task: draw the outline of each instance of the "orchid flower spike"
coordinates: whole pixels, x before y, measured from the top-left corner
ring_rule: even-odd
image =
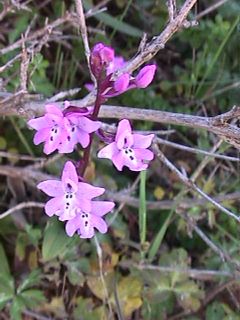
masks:
[[[124,119],[119,122],[115,139],[115,141],[106,146],[98,152],[98,158],[106,158],[111,160],[117,169],[117,170],[122,171],[123,167],[126,166],[133,171],[141,171],[147,169],[148,165],[148,162],[154,158],[153,152],[147,149],[151,144],[154,136],[153,134],[147,135],[136,134],[132,133],[132,129],[129,120]]]

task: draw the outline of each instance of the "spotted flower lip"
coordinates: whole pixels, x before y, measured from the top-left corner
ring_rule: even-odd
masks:
[[[103,194],[105,190],[104,188],[95,187],[87,183],[81,182],[78,181],[78,177],[75,166],[71,161],[67,161],[64,167],[62,174],[61,181],[57,180],[49,180],[39,183],[37,187],[42,191],[52,198],[46,203],[45,208],[45,213],[50,217],[54,215],[59,216],[59,220],[63,221],[68,220],[74,218],[77,214],[77,210],[81,210],[85,212],[90,212],[92,207],[91,202],[92,199],[99,196]]]
[[[98,152],[98,158],[106,158],[112,160],[113,163],[117,170],[122,171],[123,167],[126,166],[133,171],[140,171],[144,170],[148,168],[148,162],[154,158],[154,155],[152,151],[147,149],[151,144],[154,137],[154,134],[146,135],[136,134],[132,133],[132,129],[129,120],[124,119],[119,122],[115,139],[115,141],[106,146]]]
[[[76,233],[82,238],[92,238],[94,235],[94,227],[101,233],[106,233],[108,228],[107,224],[102,217],[113,209],[115,205],[113,202],[107,201],[91,201],[91,210],[87,211],[88,212],[78,209],[75,217],[67,222],[65,227],[67,235],[71,237]]]
[[[76,144],[79,142],[84,149],[90,144],[90,138],[89,134],[99,129],[102,124],[98,121],[92,121],[87,117],[91,112],[86,108],[80,112],[79,112],[65,104],[68,107],[62,111],[57,104],[48,104],[45,106],[46,112],[44,116],[28,121],[29,126],[33,128],[37,131],[34,137],[34,144],[39,145],[37,144],[44,143],[44,153],[49,154],[57,150],[61,153],[72,153]]]

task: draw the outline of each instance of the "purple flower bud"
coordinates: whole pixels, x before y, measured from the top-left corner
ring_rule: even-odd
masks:
[[[90,58],[90,63],[92,71],[96,78],[98,79],[102,72],[106,71],[110,63],[113,61],[114,57],[114,52],[113,48],[106,46],[102,43],[98,43],[93,47]]]
[[[135,79],[135,83],[138,88],[146,88],[152,81],[155,74],[156,69],[156,65],[148,65],[144,67],[143,67],[138,74]]]
[[[130,77],[131,76],[127,73],[120,75],[116,80],[114,83],[114,88],[116,92],[120,93],[126,91],[129,85]]]

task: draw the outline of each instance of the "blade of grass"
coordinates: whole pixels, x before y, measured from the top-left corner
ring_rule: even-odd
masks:
[[[232,26],[226,36],[223,40],[215,54],[212,60],[212,61],[206,70],[206,71],[196,91],[195,96],[199,97],[198,96],[202,88],[207,77],[208,77],[217,61],[223,50],[225,46],[239,22],[239,15],[235,20]]]
[[[122,14],[119,18],[118,20],[120,21],[124,21],[123,20],[125,17],[131,5],[133,0],[128,0],[128,3],[126,5],[124,10]],[[111,42],[114,37],[117,30],[116,31],[116,27],[115,26],[110,36],[110,40]]]
[[[116,18],[112,16],[107,13],[98,13],[93,17],[108,26],[118,31],[133,37],[141,37],[143,33],[140,29],[136,28],[125,22],[121,21]],[[88,10],[92,9],[92,6],[91,6],[89,1],[85,0],[84,3],[84,7],[87,11]]]
[[[28,142],[23,134],[15,121],[14,118],[10,117],[9,118],[10,120],[12,125],[18,136],[20,140],[24,146],[29,155],[33,156],[34,158],[34,153],[29,144],[28,143]]]
[[[145,170],[140,172],[140,185],[139,198],[140,202],[139,207],[139,230],[140,238],[141,250],[141,254],[142,260],[144,257],[144,246],[146,239],[146,181],[147,171]]]
[[[153,260],[157,253],[162,243],[164,237],[166,233],[167,229],[171,222],[173,216],[175,212],[176,208],[180,202],[185,192],[182,188],[182,191],[179,192],[175,200],[175,203],[168,216],[159,230],[159,231],[153,241],[149,249],[148,256],[148,258],[150,262]]]

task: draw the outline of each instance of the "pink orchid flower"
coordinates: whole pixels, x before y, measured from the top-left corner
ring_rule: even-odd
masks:
[[[81,182],[78,181],[78,177],[75,166],[71,161],[67,161],[64,167],[62,174],[61,181],[57,180],[50,180],[44,181],[38,184],[38,188],[49,196],[53,198],[46,203],[45,208],[46,215],[51,216],[55,215],[59,216],[59,220],[63,221],[75,218],[79,210],[86,212],[90,212],[92,208],[92,199],[103,194],[106,190],[103,188],[95,187],[87,183]]]
[[[107,201],[91,201],[91,210],[87,211],[84,211],[80,209],[77,209],[77,215],[72,219],[67,222],[65,228],[66,228],[66,232],[70,237],[74,235],[76,231],[81,238],[92,238],[94,235],[94,228],[96,228],[99,232],[103,233],[107,232],[108,227],[106,223],[102,217],[113,209],[115,205],[113,202]]]
[[[130,170],[135,171],[141,171],[147,169],[148,165],[149,164],[145,162],[152,160],[154,156],[153,152],[147,149],[151,144],[154,136],[153,134],[147,135],[136,134],[132,133],[132,129],[129,120],[124,119],[119,122],[115,139],[115,141],[106,146],[98,152],[98,157],[110,159],[118,170],[122,172],[123,166],[127,166]]]
[[[45,105],[46,113],[44,116],[28,121],[29,126],[37,130],[33,141],[36,146],[44,141],[44,150],[43,150],[45,154],[49,154],[56,150],[59,146],[62,141],[67,140],[66,124],[68,121],[63,115],[62,111],[54,104],[49,104]]]
[[[46,112],[44,116],[28,121],[29,126],[37,130],[33,140],[36,145],[44,142],[44,148],[43,150],[45,154],[49,154],[57,150],[61,153],[70,153],[73,151],[76,144],[80,143],[84,149],[89,145],[90,139],[89,134],[99,129],[101,124],[100,122],[90,120],[87,116],[91,113],[87,110],[81,113],[71,112],[65,114],[61,110],[56,104],[48,104],[45,106]]]

